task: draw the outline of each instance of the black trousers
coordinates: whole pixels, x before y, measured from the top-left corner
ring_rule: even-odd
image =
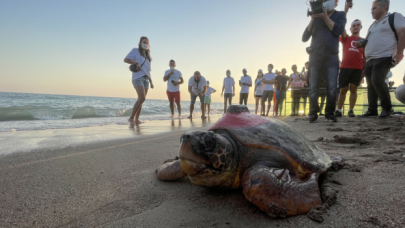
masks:
[[[367,82],[368,96],[368,100],[369,106],[368,110],[373,113],[378,113],[378,98],[380,98],[382,108],[387,111],[391,111],[392,107],[391,99],[388,86],[385,82],[386,76],[390,70],[391,66],[392,57],[388,57],[386,58],[372,59],[366,62],[364,72]]]

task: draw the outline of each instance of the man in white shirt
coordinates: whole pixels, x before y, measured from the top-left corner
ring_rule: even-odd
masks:
[[[390,1],[388,0],[374,0],[372,7],[372,15],[375,21],[368,31],[367,42],[365,45],[365,51],[366,63],[364,69],[364,74],[366,78],[368,86],[368,97],[369,107],[367,112],[360,117],[367,117],[378,116],[380,118],[385,118],[390,116],[393,112],[390,93],[387,85],[384,81],[389,70],[403,60],[404,54],[403,54],[405,47],[405,21],[404,16],[399,13],[392,14],[388,13]],[[378,114],[378,98],[380,98],[382,110],[379,116]],[[358,48],[363,47],[363,43],[357,40],[356,45]]]
[[[179,117],[180,119],[181,117],[181,112],[180,95],[179,84],[183,84],[184,80],[183,80],[181,72],[175,69],[176,65],[175,61],[171,59],[169,63],[170,69],[171,70],[167,70],[163,79],[166,83],[167,80],[167,95],[169,100],[171,113],[172,114],[172,118],[175,118],[174,111],[174,103],[176,103],[178,111]]]
[[[204,100],[205,106],[204,114],[205,116],[205,112],[207,109],[208,107],[208,111],[207,114],[209,118],[210,114],[210,110],[211,98],[211,94],[216,92],[216,90],[209,86],[209,81],[206,82],[207,90],[208,91],[206,91]]]
[[[207,118],[205,117],[204,102],[204,95],[207,91],[206,81],[204,77],[202,76],[201,75],[199,71],[196,71],[192,77],[190,78],[188,86],[188,90],[190,94],[191,98],[190,107],[190,116],[187,118],[191,119],[193,113],[194,107],[197,97],[199,97],[201,105],[201,108],[202,118]]]
[[[252,87],[252,80],[250,76],[248,75],[247,74],[247,70],[245,69],[243,69],[243,72],[244,76],[242,76],[240,81],[239,82],[240,88],[241,86],[240,96],[240,100],[239,104],[242,105],[242,102],[244,105],[248,105],[247,104],[249,93],[249,88]]]
[[[275,68],[274,67],[273,64],[269,64],[268,67],[268,73],[264,74],[262,81],[265,85],[264,84],[264,89],[262,99],[262,103],[265,111],[265,105],[267,99],[268,103],[268,106],[266,116],[268,116],[271,107],[271,103],[273,99],[273,95],[274,91],[273,85],[275,82],[275,80],[276,74],[271,71]]]
[[[232,105],[232,97],[235,96],[235,84],[234,80],[231,76],[231,74],[230,70],[227,70],[226,74],[227,76],[228,77],[224,78],[222,91],[221,96],[221,97],[224,96],[224,114],[226,113],[227,109],[227,102],[229,102],[229,105]],[[225,90],[225,95],[224,93]]]

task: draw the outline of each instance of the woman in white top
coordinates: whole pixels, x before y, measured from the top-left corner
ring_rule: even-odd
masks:
[[[151,70],[151,59],[149,45],[149,39],[146,37],[141,37],[137,48],[132,49],[130,53],[126,57],[124,60],[125,63],[132,64],[136,64],[136,72],[132,72],[132,82],[138,96],[138,98],[134,106],[130,118],[127,120],[132,128],[134,124],[140,124],[143,122],[139,121],[139,116],[141,112],[142,105],[146,99],[146,97],[149,87],[149,82],[151,88],[154,88],[152,81],[150,72]]]
[[[261,100],[263,93],[264,87],[264,83],[262,82],[263,74],[262,70],[261,69],[258,71],[258,75],[255,81],[255,90],[254,88],[255,94],[255,101],[256,99],[255,108],[255,113],[257,116],[258,108],[259,102],[261,105],[261,115],[264,116],[263,104],[261,101]]]

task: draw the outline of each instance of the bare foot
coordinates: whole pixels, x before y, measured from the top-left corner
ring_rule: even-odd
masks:
[[[144,123],[144,122],[137,120],[136,119],[135,124],[137,124],[138,125]]]
[[[204,116],[201,116],[201,118],[206,119],[208,117]]]
[[[177,117],[180,119],[184,118],[180,115]]]
[[[128,121],[130,124],[131,125],[135,124],[134,120],[132,119],[128,119]]]
[[[186,118],[191,119],[192,119],[192,115],[191,115]]]

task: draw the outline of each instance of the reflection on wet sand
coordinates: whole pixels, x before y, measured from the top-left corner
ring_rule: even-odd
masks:
[[[202,118],[180,119],[173,119],[170,121],[165,120],[159,121],[148,121],[142,124],[138,125],[134,125],[134,128],[128,127],[133,133],[135,135],[148,135],[165,132],[170,131],[183,131],[194,130],[200,128],[207,128],[217,121],[221,116],[213,116],[215,117]]]

